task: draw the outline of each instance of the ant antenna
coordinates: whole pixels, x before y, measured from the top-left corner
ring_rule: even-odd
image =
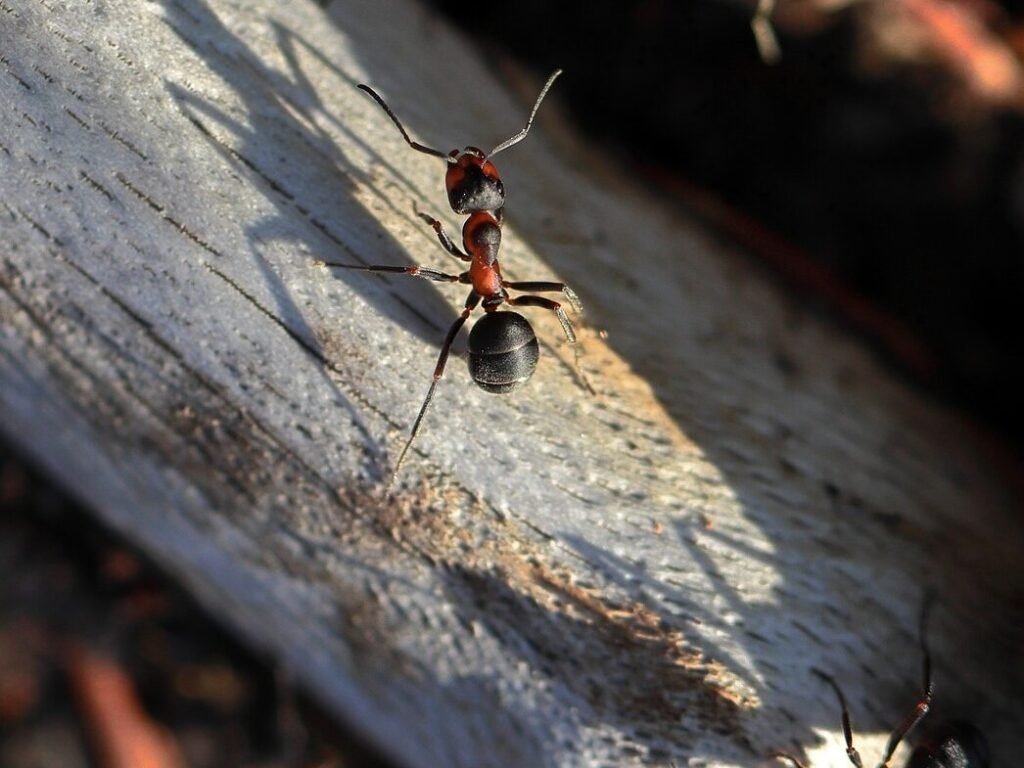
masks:
[[[489,159],[500,152],[518,143],[524,139],[528,133],[533,122],[538,109],[554,81],[562,74],[563,70],[557,68],[550,76],[541,90],[536,100],[525,127],[519,132],[500,144],[489,152],[485,159]]]
[[[926,630],[934,595],[930,590],[924,596],[919,626],[919,642],[923,659],[923,675],[922,694],[913,709],[893,731],[890,736],[882,759],[876,768],[887,768],[896,749],[905,736],[913,730],[928,713],[933,695],[933,684],[931,676],[931,659],[926,638]],[[842,712],[842,723],[849,761],[857,768],[863,768],[861,759],[853,744],[852,731],[848,709],[843,693],[834,678],[816,668],[811,671],[830,685],[836,693]]]
[[[930,652],[927,642],[927,627],[935,600],[935,593],[932,588],[928,588],[923,596],[921,612],[919,620],[919,643],[921,648],[923,660],[924,684],[924,691],[929,694],[932,688],[931,677],[931,667]]]
[[[842,713],[842,723],[843,731],[846,743],[846,749],[847,755],[851,763],[857,768],[864,768],[859,753],[853,745],[853,738],[849,712],[844,695],[835,680],[829,675],[813,667],[812,672],[831,686],[836,694],[839,701]]]
[[[398,118],[379,95],[371,88],[364,84],[358,84],[358,88],[362,90],[375,100],[378,104],[388,115],[410,147],[418,151],[444,159],[449,162],[451,162],[448,154],[426,146],[412,140],[404,127]]]
[[[922,695],[916,704],[914,708],[894,730],[890,736],[883,759],[879,764],[879,768],[886,768],[896,748],[900,742],[928,713],[933,695],[933,685],[931,677],[931,661],[930,654],[926,639],[926,629],[934,597],[934,593],[927,591],[924,597],[919,624],[919,639],[923,660],[923,672]]]

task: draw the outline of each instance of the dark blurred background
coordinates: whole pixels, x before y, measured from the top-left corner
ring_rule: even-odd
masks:
[[[1024,411],[1016,405],[1024,378],[1020,352],[1024,326],[1016,312],[1024,280],[1021,257],[1024,234],[1024,82],[1024,3],[1019,0],[777,0],[771,20],[782,54],[776,64],[765,63],[750,27],[756,0],[636,0],[632,2],[516,2],[466,5],[455,0],[427,0],[446,14],[508,73],[510,60],[527,66],[539,82],[556,66],[566,69],[555,96],[569,109],[579,130],[653,189],[671,195],[739,242],[793,291],[861,334],[894,368],[976,418],[1020,448],[1024,446]]]
[[[12,768],[387,768],[385,764],[356,736],[323,715],[270,660],[241,645],[231,631],[225,631],[146,556],[101,523],[0,442],[0,768]]]

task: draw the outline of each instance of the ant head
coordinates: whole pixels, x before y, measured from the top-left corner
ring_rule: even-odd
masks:
[[[450,206],[456,214],[465,215],[481,211],[497,211],[503,207],[505,198],[504,188],[497,169],[482,151],[475,147],[466,147],[464,151],[452,150],[447,157],[448,166],[445,180]]]
[[[912,753],[907,763],[907,768],[942,768],[949,766],[956,768],[987,768],[990,764],[990,752],[985,738],[973,724],[962,720],[954,720],[945,723],[925,735]]]
[[[473,380],[483,389],[492,393],[508,393],[527,381],[535,371],[539,356],[538,342],[532,326],[522,315],[512,311],[489,312],[475,324],[470,333],[468,343],[468,365]]]

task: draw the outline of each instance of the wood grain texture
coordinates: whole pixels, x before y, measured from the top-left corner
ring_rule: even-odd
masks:
[[[580,390],[556,320],[535,312],[543,359],[531,384],[508,398],[482,393],[454,358],[393,499],[380,491],[428,383],[439,345],[463,290],[315,267],[315,260],[452,266],[413,206],[459,225],[446,211],[438,160],[413,153],[356,83],[368,82],[384,95],[419,141],[442,148],[495,144],[521,127],[538,83],[514,100],[463,40],[406,0],[337,0],[329,4],[249,2],[80,3],[0,0],[0,234],[0,410],[4,432],[111,523],[153,554],[218,616],[276,659],[333,710],[407,767],[752,764],[774,749],[807,750],[816,764],[842,764],[833,696],[807,672],[813,665],[833,672],[845,688],[866,760],[913,701],[919,665],[913,627],[925,584],[941,595],[930,636],[936,659],[936,716],[966,713],[986,728],[997,756],[1011,754],[1021,729],[1021,528],[1015,497],[966,427],[883,372],[866,351],[788,300],[720,241],[581,153],[551,145],[542,126],[572,74],[559,81],[534,133],[499,159],[509,196],[502,258],[511,279],[566,279],[589,308],[581,333],[595,398]]]

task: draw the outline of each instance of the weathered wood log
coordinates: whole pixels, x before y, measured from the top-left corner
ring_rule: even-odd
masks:
[[[378,87],[418,139],[441,148],[495,144],[522,126],[535,85],[514,101],[464,42],[418,7],[401,0],[290,4],[188,1],[55,5],[39,0],[0,0],[0,221],[0,409],[3,432],[105,519],[154,555],[222,620],[289,670],[330,709],[407,766],[533,766],[751,763],[775,749],[827,748],[830,763],[842,763],[835,700],[808,668],[831,670],[847,691],[865,758],[910,705],[919,684],[915,621],[926,584],[940,595],[929,638],[936,658],[936,712],[975,718],[1005,760],[1021,732],[1021,528],[1012,491],[965,425],[885,373],[865,350],[795,304],[692,221],[545,137],[542,120],[528,141],[500,157],[509,197],[502,266],[513,279],[566,279],[589,310],[580,333],[596,397],[581,391],[556,319],[534,312],[543,357],[531,384],[507,398],[481,392],[454,358],[394,496],[381,491],[427,387],[437,350],[464,292],[418,281],[317,268],[315,261],[451,265],[413,207],[439,215],[454,233],[461,224],[446,211],[439,160],[413,153],[356,82]]]

